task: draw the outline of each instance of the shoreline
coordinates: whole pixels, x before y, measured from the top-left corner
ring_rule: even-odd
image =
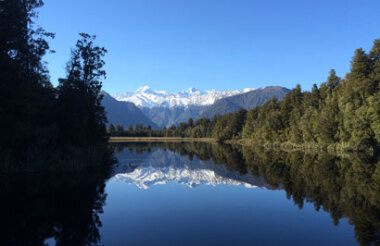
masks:
[[[297,144],[289,142],[282,142],[284,143],[274,142],[261,143],[253,140],[247,139],[241,139],[237,140],[226,140],[225,143],[228,144],[237,144],[243,146],[251,146],[255,145],[260,146],[267,149],[280,150],[288,152],[300,151],[305,152],[325,152],[331,154],[344,155],[356,153],[364,153],[372,156],[376,154],[376,150],[374,149],[359,150],[355,149],[347,143],[336,143],[327,145],[312,143],[307,143]]]
[[[110,137],[109,139],[109,143],[113,143],[134,142],[199,142],[212,143],[216,143],[217,141],[216,139],[210,138],[192,138],[172,137]]]
[[[345,154],[350,154],[358,152],[348,146],[344,144],[321,145],[315,144],[306,143],[302,144],[296,144],[287,142],[283,143],[267,143],[263,144],[251,140],[245,139],[241,139],[237,140],[227,140],[222,143],[228,144],[246,146],[251,146],[255,145],[263,147],[267,149],[282,150],[288,152],[298,151],[311,152],[326,152],[332,154],[336,154],[340,155]],[[218,143],[218,140],[214,138],[199,138],[177,137],[109,137],[109,143],[122,143],[145,142],[193,142],[214,143]],[[374,154],[373,150],[369,150],[366,154]]]

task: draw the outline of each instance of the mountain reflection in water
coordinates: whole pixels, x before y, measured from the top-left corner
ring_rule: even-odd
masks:
[[[192,188],[202,185],[210,185],[215,186],[219,184],[232,185],[240,185],[249,188],[259,187],[266,188],[274,188],[266,184],[261,177],[256,177],[249,173],[242,174],[234,170],[229,170],[225,165],[218,165],[210,160],[202,160],[195,158],[190,159],[175,152],[165,150],[156,148],[151,151],[148,155],[135,155],[129,152],[127,153],[123,152],[116,155],[119,162],[114,170],[113,179],[122,182],[136,184],[139,188],[146,189],[153,185],[166,184],[169,182],[174,182],[186,185]]]

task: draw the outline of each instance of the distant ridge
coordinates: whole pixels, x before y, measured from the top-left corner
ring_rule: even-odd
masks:
[[[218,100],[212,105],[208,107],[200,114],[199,118],[211,118],[217,115],[222,115],[227,113],[231,113],[235,112],[241,108],[248,110],[261,105],[273,98],[276,98],[281,101],[284,97],[290,90],[284,87],[276,86],[269,86],[267,87],[261,88],[248,92],[224,98]]]
[[[102,101],[102,106],[105,107],[105,112],[106,110],[108,120],[108,124],[118,125],[122,125],[126,128],[130,126],[134,126],[137,124],[142,124],[145,126],[150,125],[153,129],[157,129],[159,127],[155,123],[150,120],[141,110],[132,103],[128,102],[122,102],[117,100],[107,93],[103,91],[104,97]]]
[[[161,127],[174,125],[178,125],[179,123],[189,121],[187,120],[191,118],[195,119],[209,106],[195,105],[190,105],[186,107],[171,107],[173,108],[165,107],[142,108],[141,108],[145,115],[149,118],[159,126]]]

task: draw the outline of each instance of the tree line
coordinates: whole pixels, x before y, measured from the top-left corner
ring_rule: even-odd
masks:
[[[186,122],[181,122],[178,126],[174,125],[157,130],[152,129],[151,126],[145,126],[137,123],[135,127],[129,126],[126,130],[123,125],[116,125],[110,124],[107,131],[110,136],[139,137],[180,137],[203,138],[216,138],[220,140],[236,139],[241,137],[241,128],[245,118],[247,111],[241,108],[237,113],[231,113],[221,116],[216,116],[211,120],[206,118],[202,118],[195,121],[191,118]]]
[[[334,69],[330,71],[327,81],[322,83],[318,87],[315,83],[310,91],[302,91],[301,86],[297,85],[291,92],[286,95],[283,101],[279,101],[274,98],[263,105],[247,111],[242,109],[235,113],[215,117],[211,120],[207,119],[200,119],[196,121],[192,119],[177,126],[173,126],[159,130],[151,130],[139,131],[129,129],[128,136],[135,136],[141,135],[173,137],[206,137],[215,138],[221,141],[230,140],[239,140],[250,141],[262,144],[290,144],[296,146],[304,146],[312,148],[329,148],[337,150],[359,150],[363,151],[379,149],[380,139],[380,39],[374,41],[372,49],[367,53],[362,49],[357,49],[351,61],[351,68],[344,78],[338,77]],[[116,132],[110,132],[114,137]]]
[[[103,68],[105,63],[103,58],[107,50],[95,44],[95,36],[82,33],[72,50],[66,66],[67,75],[59,80],[59,87],[54,87],[50,80],[48,70],[42,58],[49,53],[55,53],[51,49],[47,40],[56,36],[36,25],[35,21],[38,15],[36,10],[44,4],[42,0],[5,0],[0,2],[0,75],[1,79],[0,94],[0,126],[2,130],[0,136],[0,153],[2,168],[9,169],[33,169],[39,165],[56,164],[67,161],[84,161],[88,163],[98,163],[94,158],[107,152],[104,147],[107,142],[106,127],[106,117],[104,109],[101,105],[102,96],[100,93],[102,85],[101,79],[105,77],[106,73]]]

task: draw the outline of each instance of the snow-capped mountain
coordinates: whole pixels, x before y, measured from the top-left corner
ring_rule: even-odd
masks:
[[[156,149],[148,154],[138,155],[129,153],[125,151],[116,155],[119,163],[114,170],[114,175],[113,179],[117,181],[133,184],[142,189],[147,189],[152,186],[165,184],[171,182],[175,182],[193,188],[203,185],[210,185],[215,186],[220,184],[229,185],[243,186],[247,188],[262,187],[271,189],[274,188],[265,183],[261,177],[255,177],[249,173],[243,175],[228,169],[223,165],[217,165],[211,161],[202,161],[196,158],[190,160],[186,157],[180,155],[176,152],[168,151],[161,149]]]
[[[120,101],[125,101],[134,103],[137,107],[146,107],[150,108],[157,107],[186,107],[192,105],[199,105],[204,106],[213,104],[217,100],[222,98],[231,96],[247,92],[254,90],[254,89],[249,88],[241,90],[232,90],[222,91],[212,90],[202,91],[194,88],[190,88],[184,91],[180,91],[176,93],[169,93],[165,91],[152,89],[148,86],[144,86],[139,88],[134,92],[120,93],[114,95],[115,98]]]

